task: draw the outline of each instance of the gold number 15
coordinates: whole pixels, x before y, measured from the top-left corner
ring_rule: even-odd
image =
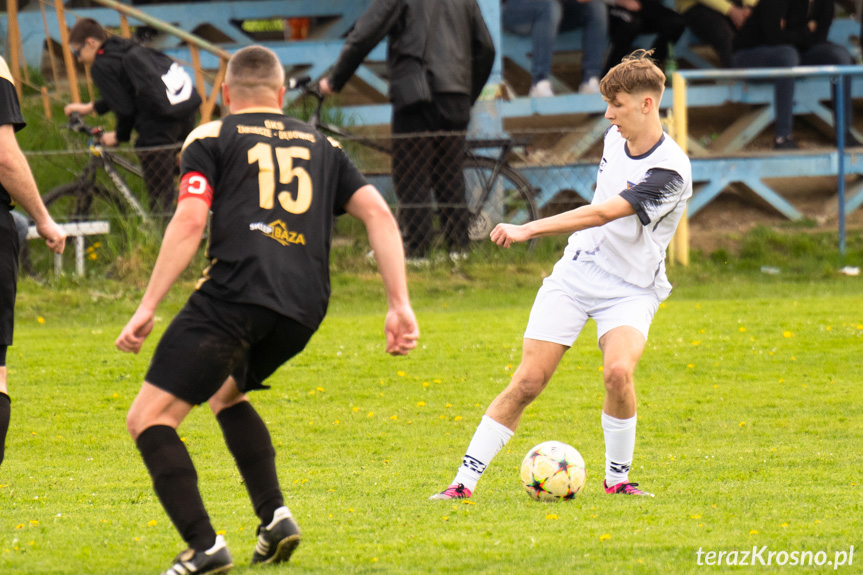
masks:
[[[309,173],[302,167],[294,167],[294,159],[310,160],[310,149],[302,147],[275,148],[275,154],[279,169],[279,183],[284,184],[290,184],[296,177],[297,181],[297,195],[295,200],[288,191],[279,192],[278,197],[279,203],[283,209],[294,214],[302,214],[309,209],[312,199],[312,182]],[[272,209],[274,204],[275,186],[275,168],[273,158],[272,145],[264,143],[258,143],[248,151],[248,164],[258,163],[259,171],[258,177],[260,206],[264,209]]]

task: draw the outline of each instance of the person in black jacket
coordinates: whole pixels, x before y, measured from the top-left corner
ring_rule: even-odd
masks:
[[[69,33],[69,44],[77,60],[90,67],[93,79],[101,93],[101,99],[87,103],[69,103],[64,110],[67,116],[72,113],[88,114],[94,112],[101,115],[113,110],[117,119],[115,131],[103,133],[101,143],[110,147],[130,140],[132,130],[137,131],[136,153],[140,159],[149,196],[149,207],[153,215],[170,216],[176,199],[175,176],[178,171],[177,154],[182,143],[195,125],[194,111],[181,118],[165,117],[152,113],[152,106],[137,92],[129,75],[124,59],[128,53],[140,45],[126,39],[108,36],[103,27],[93,19],[83,18],[76,23]],[[153,72],[153,82],[161,85],[162,79]],[[193,89],[189,97],[200,98]],[[153,147],[161,148],[144,150]]]
[[[374,0],[364,14],[357,20],[329,77],[321,79],[320,86],[325,96],[340,91],[366,56],[384,37],[388,36],[387,66],[390,74],[390,99],[393,105],[392,130],[394,136],[392,172],[399,205],[398,216],[408,258],[423,261],[431,245],[433,216],[429,180],[434,188],[444,234],[452,253],[463,254],[468,248],[469,213],[465,200],[465,185],[462,169],[466,151],[466,131],[470,118],[470,110],[490,75],[495,53],[493,43],[476,0]],[[436,137],[410,136],[427,132],[448,132]]]
[[[732,63],[734,68],[789,67],[801,65],[849,65],[853,63],[851,55],[845,48],[827,41],[828,33],[833,20],[834,4],[832,0],[760,0],[743,26],[735,36]],[[777,78],[775,82],[775,102],[774,149],[795,149],[799,146],[791,137],[793,112],[794,78]],[[842,81],[845,105],[846,133],[850,124],[851,105],[850,81],[847,77]],[[847,141],[857,144],[853,138]]]

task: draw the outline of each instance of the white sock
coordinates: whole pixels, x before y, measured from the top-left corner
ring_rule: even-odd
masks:
[[[461,483],[471,491],[475,490],[477,484],[486,467],[515,433],[505,426],[484,415],[476,430],[465,454],[462,464],[459,468],[453,483]]]
[[[628,475],[633,458],[636,434],[636,427],[637,415],[627,419],[619,419],[602,412],[601,421],[605,439],[606,453],[606,469],[605,473],[606,485],[610,487],[628,481]]]

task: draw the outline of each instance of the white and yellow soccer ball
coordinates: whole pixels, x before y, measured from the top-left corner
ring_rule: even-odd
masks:
[[[586,477],[586,470],[584,460],[578,451],[570,445],[557,441],[547,441],[536,446],[529,451],[522,462],[520,474],[522,483],[529,496],[535,500],[544,501],[553,501],[572,500],[584,486]]]

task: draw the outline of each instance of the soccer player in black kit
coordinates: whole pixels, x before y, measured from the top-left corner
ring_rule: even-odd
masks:
[[[267,387],[263,383],[279,366],[302,350],[324,317],[330,293],[328,268],[331,232],[336,215],[346,212],[363,221],[379,266],[389,305],[385,321],[386,352],[402,356],[415,347],[420,332],[409,301],[404,268],[404,253],[396,220],[376,189],[368,184],[337,144],[307,124],[283,115],[284,70],[273,52],[257,45],[237,51],[229,61],[222,97],[232,115],[196,128],[189,136],[182,151],[180,196],[177,209],[167,228],[152,276],[138,309],[115,342],[119,350],[138,353],[153,324],[156,307],[196,253],[212,211],[208,251],[210,263],[186,305],[168,327],[156,349],[144,383],[128,413],[127,426],[140,451],[162,505],[189,548],[179,555],[167,575],[224,573],[234,565],[223,538],[214,531],[198,490],[196,470],[176,430],[193,406],[208,401],[240,471],[261,525],[252,563],[287,562],[300,540],[299,530],[284,502],[277,478],[274,447],[265,424],[249,402],[246,392]]]

